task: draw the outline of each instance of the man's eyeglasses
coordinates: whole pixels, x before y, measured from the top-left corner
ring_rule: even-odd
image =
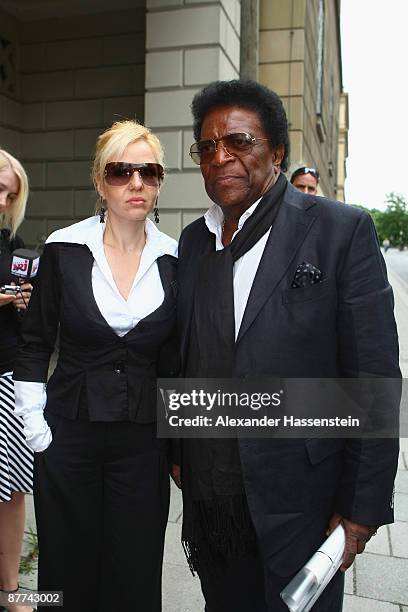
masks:
[[[221,143],[225,151],[231,156],[242,157],[251,152],[254,146],[263,141],[267,141],[270,139],[262,138],[256,138],[247,133],[231,133],[216,139],[204,140],[194,143],[190,148],[190,155],[194,162],[198,165],[211,162],[217,150],[217,143]]]
[[[293,173],[290,180],[292,184],[294,182],[293,181],[296,177],[301,175],[310,174],[318,181],[319,179],[319,175],[318,171],[314,168],[308,167],[301,167],[296,170]]]
[[[136,170],[145,186],[158,187],[164,176],[164,169],[160,164],[151,162],[136,164],[124,162],[110,162],[105,166],[104,177],[107,183],[112,186],[125,186],[130,180]]]

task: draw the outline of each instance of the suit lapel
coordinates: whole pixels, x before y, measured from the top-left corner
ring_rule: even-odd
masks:
[[[310,199],[305,200],[303,195],[298,192],[289,184],[285,193],[282,205],[264,250],[251,290],[237,339],[237,344],[248,330],[266,302],[272,294],[281,280],[311,228],[316,218],[308,210],[315,203]]]

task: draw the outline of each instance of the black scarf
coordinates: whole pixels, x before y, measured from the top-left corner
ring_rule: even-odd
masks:
[[[239,556],[256,550],[256,540],[246,500],[237,441],[233,439],[185,439],[183,443],[183,499],[184,503],[183,544],[191,570],[218,568],[226,558]],[[272,226],[279,211],[287,183],[286,179],[281,173],[276,183],[264,196],[253,213],[246,221],[230,245],[219,251],[215,251],[213,237],[209,231],[208,251],[202,256],[197,277],[189,349],[185,376],[189,378],[228,378],[234,375],[235,330],[233,282],[233,264],[253,247]]]

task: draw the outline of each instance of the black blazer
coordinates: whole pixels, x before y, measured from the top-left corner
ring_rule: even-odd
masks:
[[[52,243],[46,245],[41,261],[39,276],[22,329],[22,342],[15,365],[14,379],[25,381],[47,381],[49,359],[54,349],[58,328],[60,323],[60,347],[58,363],[47,387],[47,411],[72,419],[88,417],[90,421],[121,421],[154,422],[156,418],[156,375],[171,376],[177,373],[177,359],[168,358],[159,372],[161,350],[171,341],[175,328],[176,258],[169,255],[160,256],[157,261],[165,296],[161,306],[141,321],[123,337],[119,337],[111,328],[98,309],[92,290],[91,276],[94,259],[87,246],[73,243]]]
[[[236,377],[255,376],[296,378],[331,377],[399,377],[397,333],[393,313],[393,296],[371,218],[361,210],[326,199],[303,194],[288,184],[280,211],[264,251],[248,301],[235,347],[235,373]],[[246,492],[261,551],[268,567],[278,574],[289,575],[298,569],[316,549],[323,539],[331,513],[336,511],[353,521],[374,526],[393,521],[393,483],[397,466],[398,440],[262,439],[241,440],[239,446]],[[179,243],[179,274],[178,320],[184,367],[186,362],[196,274],[201,252],[208,243],[208,231],[202,218],[185,228]],[[303,262],[312,263],[322,271],[325,280],[309,287],[293,289],[291,285],[297,266]]]
[[[0,357],[0,374],[13,370],[19,339],[20,328],[22,317],[22,313],[18,313],[15,307],[10,303],[0,308],[0,340],[1,344]],[[15,249],[21,248],[25,246],[23,240],[18,236],[11,240],[9,230],[1,229],[0,232],[0,286],[16,282],[16,277],[12,277],[11,273],[12,253]]]

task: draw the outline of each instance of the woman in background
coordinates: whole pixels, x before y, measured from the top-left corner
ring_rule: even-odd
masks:
[[[31,294],[31,285],[27,283],[20,286],[21,291],[15,294],[0,293],[0,530],[0,591],[12,591],[18,589],[18,576],[25,517],[25,506],[24,493],[32,491],[32,470],[33,454],[26,444],[21,418],[16,415],[14,408],[14,393],[12,375],[20,331],[21,313],[25,311]],[[19,161],[0,148],[0,286],[15,284],[11,275],[12,251],[25,245],[16,232],[23,219],[28,195],[28,182],[26,174]],[[12,609],[16,611],[28,611],[26,607],[16,606]]]
[[[146,216],[155,208],[163,176],[163,152],[159,141],[148,129],[132,120],[116,123],[98,138],[93,169],[94,184],[103,204],[99,215],[55,232],[48,238],[42,258],[38,280],[23,331],[23,341],[14,375],[18,405],[35,457],[34,491],[39,541],[39,590],[63,591],[65,612],[160,611],[162,560],[169,499],[167,443],[156,438],[156,381],[160,352],[173,333],[175,322],[176,241],[160,232]],[[60,350],[57,366],[45,390],[49,358],[60,326]]]

